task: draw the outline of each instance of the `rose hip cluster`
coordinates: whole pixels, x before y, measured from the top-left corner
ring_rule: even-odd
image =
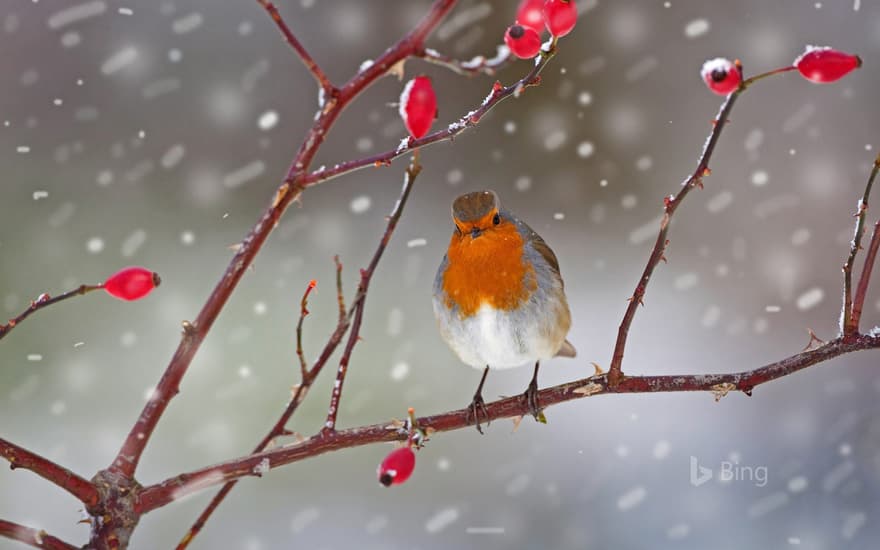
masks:
[[[508,28],[504,36],[505,42],[512,53],[519,58],[528,59],[535,57],[539,53],[541,46],[541,40],[540,33],[546,28],[552,36],[558,38],[566,35],[574,28],[577,17],[577,9],[573,0],[522,0],[518,8],[516,22]]]
[[[803,54],[797,57],[791,67],[779,70],[797,70],[806,79],[815,83],[829,83],[838,80],[861,66],[863,60],[858,56],[827,47],[820,47],[808,46]],[[701,76],[710,90],[719,95],[727,95],[739,89],[742,84],[742,67],[738,60],[733,62],[725,58],[715,58],[705,62],[701,70]]]
[[[534,58],[540,51],[542,42],[540,34],[546,29],[555,39],[567,35],[574,28],[577,18],[577,10],[574,0],[521,0],[517,12],[516,22],[507,29],[504,36],[505,43],[515,56],[524,59]],[[411,137],[417,139],[424,137],[437,117],[437,99],[429,76],[420,75],[407,82],[399,98],[399,112]]]

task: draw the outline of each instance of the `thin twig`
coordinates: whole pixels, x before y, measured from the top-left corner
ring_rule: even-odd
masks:
[[[346,309],[344,296],[342,286],[342,265],[337,254],[334,258],[334,262],[336,266],[336,277],[337,299],[340,324],[346,315]]]
[[[872,271],[880,245],[880,220],[878,220],[874,226],[872,235],[863,266],[861,275],[858,284],[853,305],[851,321],[854,328],[855,333],[858,333],[860,320]]]
[[[608,379],[611,386],[615,386],[623,381],[622,364],[629,330],[639,305],[643,305],[643,298],[654,270],[661,260],[665,260],[665,251],[669,243],[667,236],[671,218],[682,201],[694,187],[703,187],[703,177],[709,173],[709,163],[722,132],[728,122],[730,113],[737,98],[754,82],[775,75],[792,71],[795,67],[784,67],[756,75],[743,81],[740,87],[726,97],[713,123],[712,130],[705,144],[694,172],[682,183],[681,188],[676,195],[667,197],[664,201],[664,211],[658,235],[647,263],[631,297],[620,325],[608,374]],[[737,62],[737,70],[742,71],[741,66]]]
[[[148,402],[144,407],[108,469],[113,473],[129,478],[133,477],[143,453],[161,417],[171,400],[179,391],[179,386],[203,340],[244,274],[289,205],[300,197],[304,188],[302,179],[333,124],[343,109],[371,84],[384,75],[395,65],[423,47],[424,40],[454,6],[457,0],[435,0],[429,12],[415,28],[378,58],[372,66],[356,74],[335,96],[327,101],[303,141],[289,169],[284,182],[276,191],[269,205],[244,239],[193,323],[185,322],[182,339]]]
[[[282,18],[275,5],[267,0],[256,0],[269,14],[285,39],[295,51],[306,67],[311,73],[326,96],[335,96],[337,91],[327,76],[314,59],[305,49]]]
[[[495,57],[490,58],[480,55],[465,62],[448,56],[430,48],[426,48],[416,53],[416,56],[428,62],[448,69],[461,76],[470,77],[476,76],[481,74],[490,76],[494,76],[498,70],[504,67],[511,60],[510,49],[505,45],[498,45]]]
[[[444,128],[416,140],[411,137],[403,138],[397,148],[365,158],[340,163],[328,168],[316,170],[303,177],[301,181],[305,188],[369,166],[378,167],[389,165],[394,159],[430,144],[453,139],[465,130],[478,124],[484,115],[504,99],[517,96],[526,88],[540,83],[540,73],[557,52],[554,44],[549,51],[545,51],[537,58],[531,71],[515,83],[505,87],[496,82],[480,106],[464,115]]]
[[[858,202],[857,212],[853,215],[857,218],[849,255],[843,267],[844,281],[844,301],[842,313],[840,330],[843,335],[848,336],[858,332],[858,318],[855,314],[852,298],[852,271],[857,253],[861,248],[861,240],[864,234],[866,215],[868,209],[869,197],[874,181],[880,169],[880,153],[875,160],[866,184],[863,196]],[[867,281],[863,276],[862,280],[864,280],[867,287]],[[870,274],[870,267],[866,266],[869,274]],[[861,303],[859,309],[859,317],[861,312]],[[862,294],[862,304],[864,300],[864,294]]]
[[[43,530],[24,526],[10,521],[0,519],[0,536],[21,542],[32,547],[50,550],[75,550],[78,548],[55,537]]]
[[[664,213],[654,247],[637,285],[631,297],[620,325],[613,355],[608,374],[609,380],[612,385],[620,383],[622,376],[621,367],[629,329],[639,305],[643,305],[643,297],[655,267],[665,258],[664,253],[668,244],[667,236],[670,220],[681,201],[696,186],[702,186],[702,178],[706,172],[708,164],[722,130],[726,124],[730,112],[740,92],[736,91],[727,96],[714,122],[712,131],[693,174],[684,182],[678,194],[665,200]]]
[[[329,436],[335,429],[342,391],[350,360],[354,347],[360,338],[360,332],[368,289],[372,277],[396,227],[416,179],[421,170],[416,151],[411,163],[406,170],[403,186],[398,200],[389,216],[385,231],[368,267],[361,270],[361,279],[353,305],[355,312],[352,327],[337,370],[337,375],[331,395],[327,418],[321,433]]]
[[[361,282],[351,311],[346,311],[342,286],[342,265],[339,260],[338,256],[334,257],[336,269],[337,300],[339,308],[339,318],[337,326],[320,356],[311,369],[305,371],[300,384],[296,388],[292,398],[274,426],[252,452],[257,453],[265,450],[275,438],[286,433],[286,426],[299,405],[305,398],[313,383],[332,354],[336,349],[354,317],[354,327],[351,334],[359,333],[360,319],[359,312],[362,311],[367,288],[364,283],[364,276],[368,270],[366,286],[375,269],[401,214],[413,182],[419,170],[411,166],[408,170],[402,193],[387,223],[386,228],[367,270],[361,272]],[[175,550],[184,550],[201,530],[212,514],[238,481],[234,480],[226,483],[212,499],[178,544]],[[352,342],[350,338],[343,357],[350,358]],[[301,305],[305,310],[305,298],[308,294],[308,289]]]
[[[11,469],[23,468],[31,471],[66,491],[75,497],[88,508],[94,507],[99,499],[97,490],[92,483],[69,470],[35,453],[0,437],[0,455],[9,462]]]
[[[590,396],[606,394],[709,391],[718,399],[731,392],[742,392],[750,396],[755,387],[851,352],[880,348],[880,336],[857,335],[850,339],[839,338],[818,347],[752,370],[728,374],[641,376],[626,377],[617,386],[612,386],[606,376],[594,376],[539,390],[539,402],[545,407]],[[208,487],[230,480],[254,475],[254,468],[261,464],[269,464],[273,468],[333,451],[376,443],[407,439],[408,433],[393,422],[384,422],[314,436],[304,441],[288,445],[257,454],[246,456],[177,476],[145,488],[141,494],[136,510],[145,513]],[[436,432],[457,430],[473,426],[466,408],[417,419],[418,426],[429,434]],[[488,417],[492,420],[522,416],[529,413],[528,404],[517,395],[486,404]]]
[[[286,427],[291,418],[305,398],[311,386],[327,360],[339,344],[349,325],[349,321],[343,308],[340,316],[337,327],[325,346],[321,355],[311,369],[307,369],[303,366],[305,363],[301,353],[301,327],[304,316],[308,313],[307,308],[307,298],[313,286],[311,280],[304,294],[301,303],[301,313],[297,329],[297,352],[300,357],[301,365],[301,381],[295,388],[292,397],[274,425],[254,449],[253,453],[261,452],[268,448],[277,437],[290,434]],[[226,483],[212,499],[177,545],[176,550],[182,550],[188,547],[194,538],[201,530],[212,514],[238,482],[234,480]],[[334,258],[336,269],[337,288],[338,300],[342,300],[341,265],[338,256]]]
[[[316,280],[311,280],[307,286],[302,297],[300,305],[300,313],[296,328],[296,353],[298,357],[300,365],[301,377],[304,382],[308,373],[308,367],[304,355],[302,343],[302,332],[304,320],[309,313],[307,307],[308,301],[308,297],[311,292],[316,286]]]
[[[59,302],[73,297],[82,295],[95,290],[103,288],[103,285],[82,285],[74,289],[53,297],[48,294],[44,293],[31,302],[27,309],[14,318],[9,320],[7,324],[0,325],[0,340],[10,332],[23,321],[32,314],[37,311]]]

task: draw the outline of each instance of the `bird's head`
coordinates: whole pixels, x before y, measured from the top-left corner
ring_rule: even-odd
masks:
[[[472,239],[476,239],[488,231],[492,231],[506,222],[500,212],[500,201],[495,191],[487,190],[468,193],[457,197],[452,204],[452,215],[457,231],[460,235],[470,235]]]

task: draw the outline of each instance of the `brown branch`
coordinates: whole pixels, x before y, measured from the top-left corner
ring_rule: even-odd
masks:
[[[853,303],[851,322],[855,329],[858,333],[860,320],[872,271],[880,245],[880,219],[874,225],[872,236],[866,256]]]
[[[490,76],[494,76],[498,70],[504,67],[511,59],[510,50],[504,45],[498,45],[495,57],[490,58],[480,55],[465,62],[448,56],[430,48],[425,48],[420,51],[416,52],[415,56],[435,65],[441,66],[461,76],[470,77],[476,76],[481,74]]]
[[[637,285],[631,297],[620,325],[608,374],[609,383],[613,386],[621,382],[623,376],[621,369],[628,333],[638,306],[643,304],[643,296],[655,268],[664,257],[664,253],[668,244],[667,235],[671,218],[684,197],[696,186],[702,186],[702,178],[707,170],[709,161],[737,97],[741,91],[737,90],[728,96],[722,106],[714,122],[713,127],[694,172],[683,184],[678,194],[665,199],[664,213],[654,247]]]
[[[863,350],[880,348],[880,336],[858,335],[850,339],[838,338],[821,346],[751,370],[728,374],[641,376],[625,377],[617,386],[612,386],[606,375],[582,379],[539,390],[539,402],[545,407],[594,395],[609,394],[700,391],[712,392],[717,399],[733,391],[740,391],[750,395],[755,387],[847,353]],[[375,443],[407,439],[409,433],[397,423],[385,422],[315,436],[302,442],[247,456],[179,475],[144,489],[140,495],[138,508],[141,513],[146,513],[187,495],[229,480],[255,475],[254,469],[263,464],[273,468],[333,451]],[[466,408],[417,419],[417,425],[428,433],[457,430],[473,426]],[[487,413],[490,420],[529,415],[528,404],[519,396],[513,396],[487,404]]]
[[[14,318],[9,320],[7,324],[0,325],[0,340],[32,314],[37,311],[64,300],[77,296],[83,295],[94,290],[103,288],[103,285],[81,285],[81,286],[54,297],[50,297],[48,293],[43,293],[30,303],[29,307],[20,314]]]
[[[266,0],[256,0],[268,13],[289,45],[293,48],[302,61],[306,68],[310,71],[325,95],[331,97],[336,95],[337,91],[325,73],[306,50],[295,36],[278,11],[277,7],[273,3]]]
[[[338,256],[334,258],[336,269],[337,300],[339,308],[339,318],[337,326],[327,343],[319,358],[310,370],[302,369],[302,380],[295,390],[292,398],[271,430],[255,448],[253,453],[264,451],[279,436],[287,433],[286,426],[290,419],[306,396],[313,383],[332,354],[336,350],[354,315],[354,327],[351,331],[356,341],[359,330],[366,294],[370,280],[397,224],[415,179],[421,168],[415,162],[407,170],[401,195],[387,222],[385,232],[367,269],[361,271],[361,280],[351,311],[346,312],[341,278],[342,268]],[[232,480],[223,485],[178,544],[176,550],[184,550],[201,530],[212,514],[234,487],[238,480]],[[307,289],[301,304],[301,314],[297,328],[297,350],[301,354],[301,327],[306,308]],[[343,356],[346,366],[351,355],[353,345],[351,336]],[[336,407],[340,396],[336,395]],[[339,386],[341,393],[341,382]]]
[[[49,534],[43,530],[24,526],[13,522],[0,519],[0,536],[21,542],[32,547],[51,550],[76,550],[76,547],[57,538]]]
[[[610,386],[615,386],[623,380],[622,365],[629,329],[633,321],[638,306],[643,304],[643,298],[654,270],[661,260],[665,261],[664,253],[669,243],[667,236],[671,218],[682,201],[694,187],[703,187],[703,177],[709,174],[709,163],[722,132],[729,120],[729,115],[738,97],[755,82],[775,75],[793,71],[794,67],[789,66],[762,73],[744,80],[739,88],[727,96],[713,122],[712,130],[705,144],[695,170],[683,183],[679,192],[664,199],[664,211],[658,235],[647,263],[631,297],[619,327],[608,375]],[[742,72],[741,65],[737,62],[736,69]]]
[[[844,301],[840,328],[841,334],[848,336],[858,332],[858,323],[864,299],[864,294],[868,283],[864,270],[859,285],[864,282],[865,288],[862,292],[858,315],[855,314],[855,309],[852,299],[852,271],[856,256],[861,247],[861,240],[864,234],[866,215],[869,202],[869,197],[873,183],[880,169],[880,153],[874,160],[873,167],[868,178],[863,195],[859,202],[857,212],[853,215],[857,218],[849,255],[843,267],[844,279]],[[866,265],[868,277],[870,276],[871,266]]]
[[[375,252],[367,268],[361,271],[361,278],[355,299],[352,306],[355,312],[352,326],[337,372],[337,376],[333,387],[326,421],[321,433],[326,436],[335,431],[338,412],[344,383],[353,349],[360,338],[360,332],[368,289],[372,277],[396,227],[416,179],[421,170],[421,166],[418,160],[418,152],[415,152],[411,163],[406,170],[403,186],[399,197],[388,219],[385,231]]]
[[[517,96],[526,88],[540,83],[540,73],[556,53],[555,43],[548,51],[542,51],[531,71],[518,81],[506,87],[497,82],[479,107],[469,112],[443,129],[436,131],[418,139],[414,139],[410,136],[402,140],[397,148],[365,158],[340,163],[330,168],[316,170],[303,177],[301,181],[305,188],[345,174],[370,166],[377,167],[389,165],[394,159],[430,144],[453,139],[465,130],[478,124],[484,115],[504,99]]]
[[[88,508],[92,508],[97,504],[99,499],[97,490],[92,483],[69,470],[33,452],[23,448],[5,439],[0,438],[0,455],[10,463],[10,469],[22,468],[29,470],[71,494]]]
[[[310,283],[305,292],[301,304],[301,312],[297,328],[297,351],[301,361],[301,381],[296,387],[290,400],[274,425],[262,440],[257,444],[252,453],[264,451],[274,442],[277,437],[291,433],[285,428],[291,418],[305,398],[311,386],[326,362],[339,344],[349,325],[349,320],[343,307],[340,311],[339,321],[335,330],[328,341],[321,355],[311,369],[304,369],[304,360],[301,354],[301,328],[304,317],[308,312],[306,298],[313,287]],[[233,480],[224,484],[220,491],[215,495],[178,544],[175,550],[182,550],[186,548],[200,531],[213,513],[235,486],[238,480]],[[338,302],[342,305],[343,299],[341,275],[342,267],[337,255],[335,259]]]
[[[307,134],[292,163],[284,182],[275,193],[271,202],[240,245],[221,278],[206,301],[194,322],[185,322],[182,339],[148,402],[145,406],[108,469],[112,472],[131,479],[158,422],[171,400],[179,391],[179,386],[202,342],[231,294],[291,202],[299,198],[304,188],[302,179],[335,120],[346,106],[363,91],[395,65],[423,47],[424,40],[454,6],[456,0],[435,0],[429,12],[415,28],[378,58],[374,64],[354,76],[334,97],[328,98],[317,119]]]

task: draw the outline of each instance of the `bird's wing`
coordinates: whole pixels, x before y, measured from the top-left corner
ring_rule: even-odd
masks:
[[[559,274],[559,266],[557,258],[552,250],[538,234],[529,228],[530,235],[529,236],[529,241],[534,248],[547,262],[556,273]]]

